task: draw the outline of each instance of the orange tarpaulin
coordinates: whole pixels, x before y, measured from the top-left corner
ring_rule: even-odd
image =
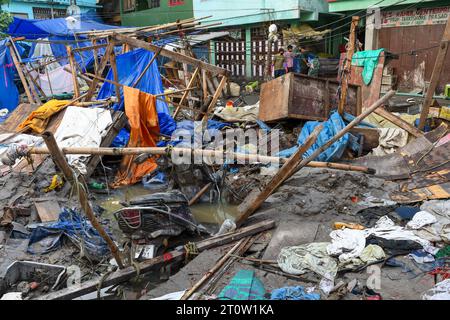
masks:
[[[157,142],[159,130],[158,118],[156,108],[156,97],[133,88],[124,86],[124,93],[125,112],[128,118],[131,129],[128,147],[155,147]],[[155,160],[149,159],[140,164],[134,163],[135,156],[125,156],[122,161],[120,168],[115,181],[112,187],[116,188],[121,186],[134,184],[141,181],[144,176],[154,171],[157,167]]]

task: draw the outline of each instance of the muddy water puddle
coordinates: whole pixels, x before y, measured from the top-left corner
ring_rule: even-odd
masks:
[[[96,204],[102,207],[105,211],[103,217],[111,220],[114,224],[113,228],[117,228],[117,223],[115,223],[115,219],[111,214],[122,208],[121,202],[127,202],[134,198],[154,193],[163,192],[166,190],[150,190],[138,185],[130,187],[112,190],[110,188],[110,194],[98,194],[97,197]],[[237,206],[217,202],[215,203],[202,203],[196,204],[190,207],[192,213],[197,223],[216,229],[227,219],[234,219],[237,215]]]

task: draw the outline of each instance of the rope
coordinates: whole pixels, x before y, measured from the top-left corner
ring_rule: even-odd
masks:
[[[114,271],[111,270],[111,271],[106,272],[101,278],[97,287],[97,297],[100,301],[101,297],[101,290],[103,286],[103,283]]]

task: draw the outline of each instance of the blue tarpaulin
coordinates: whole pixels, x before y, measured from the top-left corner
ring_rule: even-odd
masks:
[[[309,136],[319,124],[323,124],[323,129],[319,135],[316,142],[312,146],[302,157],[306,158],[310,157],[313,153],[331,139],[346,126],[343,119],[341,117],[338,112],[333,112],[330,116],[329,120],[325,122],[312,121],[306,122],[300,134],[297,142],[297,146],[280,152],[279,157],[290,157],[296,152],[299,146],[303,145]],[[342,156],[350,140],[350,135],[346,134],[339,140],[322,153],[319,156],[316,161],[330,162],[339,160]]]
[[[44,38],[50,36],[73,37],[74,31],[70,29],[65,18],[61,18],[42,20],[25,19],[14,17],[13,21],[6,32],[13,37],[20,37],[24,36],[28,39],[35,39]],[[97,30],[108,30],[120,28],[118,27],[104,24],[91,20],[81,19],[79,26],[81,27],[75,31],[78,32],[83,32]]]
[[[14,81],[14,75],[16,74],[16,70],[14,65],[8,48],[6,44],[8,40],[1,40],[0,43],[0,110],[5,108],[12,112],[17,106],[19,102],[19,92],[17,87]],[[17,47],[20,52],[20,46],[17,46]]]
[[[108,255],[110,252],[108,245],[86,218],[76,211],[65,208],[60,214],[59,219],[57,222],[44,226],[40,226],[34,229],[31,234],[29,243],[28,252],[32,254],[45,254],[58,249],[62,243],[62,237],[65,236],[77,244],[83,246],[87,253],[94,257],[102,257]]]
[[[118,82],[125,86],[133,86],[141,73],[152,59],[153,53],[143,49],[138,49],[121,55],[118,55],[116,59],[117,60]],[[155,61],[143,76],[136,88],[144,92],[154,95],[164,93],[162,82],[157,63]],[[160,131],[162,134],[170,136],[176,128],[176,123],[170,115],[167,103],[157,99],[157,108]],[[105,82],[99,92],[98,99],[105,99],[115,95],[115,85]],[[113,108],[117,110],[124,110],[123,87],[121,89],[122,102]],[[113,73],[111,69],[105,79],[113,80]]]

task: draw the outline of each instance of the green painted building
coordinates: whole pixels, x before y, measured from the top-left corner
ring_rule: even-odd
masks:
[[[149,26],[163,24],[173,22],[179,20],[188,19],[193,17],[193,0],[120,0],[120,6],[122,26]]]

